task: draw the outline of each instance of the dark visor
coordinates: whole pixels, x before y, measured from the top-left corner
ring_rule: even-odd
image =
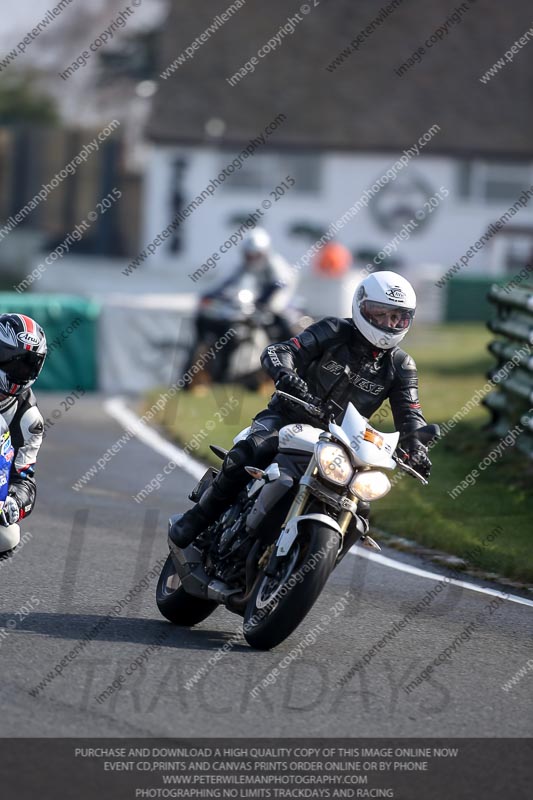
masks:
[[[10,381],[16,384],[23,384],[31,380],[35,380],[38,376],[41,370],[44,360],[44,355],[32,352],[28,352],[9,357],[5,360],[7,353],[0,349],[0,369],[5,372]]]

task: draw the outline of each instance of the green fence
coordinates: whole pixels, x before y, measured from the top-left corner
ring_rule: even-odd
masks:
[[[445,321],[458,322],[478,321],[485,322],[491,314],[491,310],[488,298],[488,291],[494,283],[494,278],[478,277],[453,279],[448,283],[445,312]]]
[[[100,305],[76,296],[36,294],[0,293],[0,313],[22,313],[35,319],[43,328],[46,334],[48,345],[48,356],[38,381],[38,390],[67,391],[79,386],[87,391],[97,390],[97,322],[100,311]]]
[[[496,306],[497,316],[487,324],[490,330],[500,337],[489,344],[489,349],[497,361],[496,366],[489,372],[489,376],[499,387],[485,397],[483,402],[492,415],[490,426],[494,432],[501,436],[513,431],[517,434],[516,447],[533,459],[533,286],[514,289],[493,285],[488,294],[488,300]]]

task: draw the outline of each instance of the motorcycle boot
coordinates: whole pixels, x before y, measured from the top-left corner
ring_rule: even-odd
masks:
[[[187,511],[172,524],[169,533],[170,540],[179,547],[184,548],[191,544],[194,540],[228,508],[231,503],[231,499],[223,495],[213,482],[204,492],[195,506]]]
[[[241,442],[226,454],[221,470],[216,476],[211,484],[200,497],[198,503],[172,524],[169,531],[169,536],[172,542],[181,548],[186,547],[196,539],[200,533],[219,518],[231,505],[240,491],[250,479],[243,466],[249,462],[250,454],[249,445],[245,442]]]

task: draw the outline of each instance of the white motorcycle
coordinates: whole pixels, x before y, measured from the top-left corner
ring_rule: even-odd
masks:
[[[162,615],[176,624],[190,626],[203,621],[219,604],[244,617],[243,632],[248,644],[259,649],[270,649],[285,640],[301,622],[319,597],[329,576],[356,541],[379,551],[379,545],[368,535],[368,504],[385,496],[392,488],[387,472],[400,468],[427,485],[426,480],[403,461],[404,454],[399,445],[400,433],[380,433],[349,403],[340,426],[333,421],[331,408],[292,397],[278,390],[277,394],[305,408],[306,418],[313,417],[324,424],[329,417],[328,430],[306,423],[290,424],[280,429],[278,456],[265,470],[251,465],[246,468],[252,479],[232,506],[188,547],[180,549],[169,540],[170,554],[162,570],[157,587],[157,602]],[[427,425],[415,432],[419,442],[427,444],[439,436],[438,425]],[[190,496],[196,502],[214,478],[216,471],[209,469]],[[227,451],[213,445],[212,450],[222,459]],[[235,442],[247,435],[248,427],[236,437]]]

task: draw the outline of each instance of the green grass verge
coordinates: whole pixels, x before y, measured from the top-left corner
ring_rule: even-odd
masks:
[[[406,475],[387,496],[373,505],[372,521],[375,525],[395,534],[414,539],[422,544],[464,557],[475,566],[527,582],[533,582],[533,549],[531,545],[531,522],[533,518],[533,496],[527,487],[533,471],[533,465],[513,447],[506,448],[498,461],[480,473],[478,481],[453,499],[447,494],[484,459],[497,442],[481,429],[488,419],[488,413],[478,404],[432,450],[433,470],[430,485],[425,488]],[[411,333],[405,347],[416,360],[419,372],[421,402],[427,421],[445,423],[486,383],[485,373],[494,361],[485,349],[492,335],[481,325],[460,324],[418,329]],[[200,459],[219,464],[207,446],[213,442],[229,448],[233,438],[268,401],[268,397],[261,397],[237,387],[215,387],[202,396],[190,393],[181,393],[169,403],[157,420],[171,436],[182,444],[190,443],[190,451]],[[233,395],[239,406],[222,419],[219,411]],[[392,430],[391,417],[377,426],[384,430]],[[501,530],[492,535],[492,541],[481,546],[487,536],[499,526]],[[147,408],[158,396],[158,392],[147,399]],[[467,554],[476,552],[474,561]]]

